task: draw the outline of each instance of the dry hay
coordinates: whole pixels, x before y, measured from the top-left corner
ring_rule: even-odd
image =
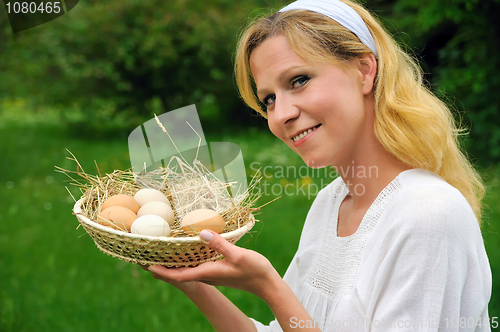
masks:
[[[99,175],[93,175],[86,173],[74,155],[68,150],[71,156],[67,158],[73,161],[77,164],[77,171],[68,170],[55,166],[58,171],[68,176],[71,185],[77,186],[82,193],[82,213],[91,220],[96,220],[101,211],[101,207],[105,200],[111,196],[121,194],[132,196],[142,188],[151,188],[159,190],[164,193],[169,200],[174,211],[175,219],[171,229],[170,237],[187,237],[194,236],[198,234],[186,234],[180,226],[180,222],[185,214],[196,209],[205,208],[217,211],[222,217],[226,224],[224,233],[232,231],[239,228],[248,222],[250,213],[255,214],[260,211],[260,207],[252,207],[262,194],[256,186],[260,180],[256,174],[252,179],[246,191],[233,197],[229,193],[228,189],[236,189],[237,183],[225,183],[213,175],[206,167],[196,160],[190,165],[178,157],[173,157],[167,166],[159,168],[153,172],[136,173],[131,170],[116,170],[101,177],[97,163],[96,167]]]

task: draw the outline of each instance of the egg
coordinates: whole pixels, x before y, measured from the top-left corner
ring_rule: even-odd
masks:
[[[135,220],[131,226],[131,233],[143,235],[158,236],[169,236],[171,231],[168,223],[162,218],[156,215],[144,215],[139,217]]]
[[[135,214],[137,213],[140,207],[138,202],[131,196],[123,194],[119,194],[110,197],[104,202],[101,208],[102,211],[112,206],[121,206],[126,208],[130,210]]]
[[[170,202],[164,194],[160,191],[155,189],[145,188],[140,190],[134,195],[134,199],[138,202],[141,207],[147,203],[154,201],[157,201],[162,202],[171,206]]]
[[[130,231],[130,227],[137,218],[136,214],[130,210],[122,206],[112,206],[105,209],[99,214],[98,219],[98,223],[111,228],[128,232]]]
[[[225,227],[225,223],[223,219],[216,211],[208,209],[197,209],[186,214],[182,220],[181,225],[182,229],[188,234],[197,233],[204,229],[209,229],[214,231],[218,233],[222,233]]]
[[[174,221],[174,213],[170,206],[170,205],[157,201],[153,201],[145,204],[141,207],[137,213],[138,218],[139,217],[150,214],[159,216],[165,220],[171,226]]]

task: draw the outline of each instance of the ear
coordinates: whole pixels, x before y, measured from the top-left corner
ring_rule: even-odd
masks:
[[[370,94],[373,90],[374,82],[377,71],[377,60],[373,54],[370,54],[356,59],[356,63],[359,71],[361,82],[362,91],[364,95]]]

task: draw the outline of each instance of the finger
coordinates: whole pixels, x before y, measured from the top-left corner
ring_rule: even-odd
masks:
[[[152,274],[154,278],[159,277],[165,280],[179,282],[193,281],[197,281],[196,277],[196,273],[193,273],[194,268],[188,268],[184,267],[176,268],[168,268],[164,266],[156,265],[151,265],[148,269]]]
[[[148,271],[149,271],[148,266],[149,268],[149,265],[145,265],[137,263],[137,265],[139,265],[143,270]]]
[[[226,264],[223,264],[221,260],[217,262],[207,262],[195,267],[186,268],[186,267],[169,269],[163,266],[156,265],[148,267],[154,278],[159,278],[171,282],[181,282],[198,281],[210,284],[219,279],[223,276],[227,276],[228,272]]]
[[[158,265],[151,265],[146,269],[151,272],[152,276],[157,279],[169,280],[173,280],[172,279],[168,273],[168,269],[166,267]],[[167,274],[166,272],[167,270]]]
[[[153,278],[162,280],[171,283],[180,283],[192,281],[198,281],[189,268],[184,268],[180,267],[180,268],[169,269],[164,266],[156,265],[151,265],[149,269]]]
[[[205,229],[200,232],[200,238],[211,248],[220,253],[224,256],[230,261],[241,248],[238,247],[230,243],[217,233],[210,230]]]

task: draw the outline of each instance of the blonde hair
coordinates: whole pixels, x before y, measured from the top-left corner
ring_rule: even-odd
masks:
[[[439,175],[451,185],[459,190],[467,200],[475,214],[481,225],[481,201],[485,194],[485,190],[479,175],[460,148],[458,137],[463,130],[457,127],[453,116],[448,107],[423,85],[421,69],[413,58],[405,53],[374,17],[363,6],[348,0],[340,0],[353,8],[365,22],[375,41],[378,52],[378,68],[374,86],[375,106],[375,117],[374,130],[377,138],[384,148],[402,162],[414,168],[426,169]],[[268,38],[280,35],[285,36],[292,49],[302,58],[312,61],[333,63],[341,65],[352,59],[372,52],[350,31],[326,16],[313,12],[301,10],[291,10],[256,19],[248,25],[240,38],[237,49],[235,63],[236,82],[242,98],[246,104],[265,117],[267,117],[254,91],[255,89],[249,62],[251,52]]]

